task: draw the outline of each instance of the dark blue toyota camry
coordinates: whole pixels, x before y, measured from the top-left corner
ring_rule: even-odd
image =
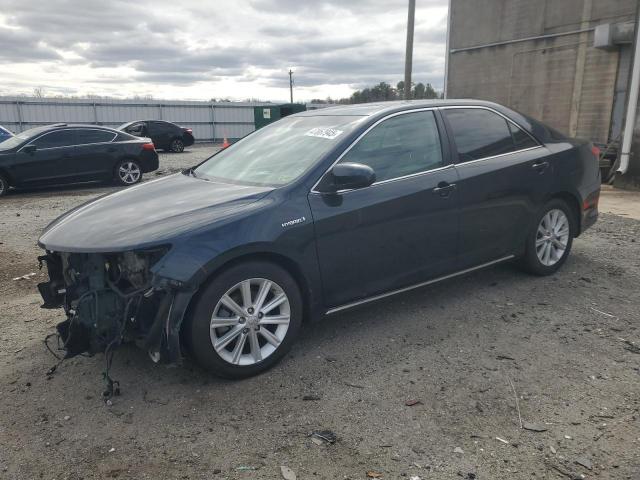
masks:
[[[83,205],[58,218],[45,229],[39,241],[50,279],[38,286],[47,308],[64,308],[67,319],[57,326],[67,357],[83,353],[108,352],[127,340],[138,343],[157,362],[177,362],[188,352],[205,368],[221,376],[240,379],[272,367],[289,350],[304,322],[512,259],[534,275],[551,275],[565,262],[575,238],[596,221],[600,184],[597,151],[589,142],[568,138],[536,121],[497,104],[478,101],[438,100],[357,105],[331,108],[293,115],[255,132],[190,170],[116,192]]]

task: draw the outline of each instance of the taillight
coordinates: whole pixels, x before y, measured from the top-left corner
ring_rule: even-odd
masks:
[[[601,152],[600,148],[594,145],[591,146],[591,152],[599,161]]]
[[[153,143],[146,143],[142,145],[142,149],[144,150],[151,151],[155,151],[155,147]]]
[[[186,133],[192,134],[192,129],[186,128],[188,129],[184,129]]]

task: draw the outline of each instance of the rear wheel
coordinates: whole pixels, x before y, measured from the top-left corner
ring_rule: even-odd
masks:
[[[251,261],[234,266],[223,272],[205,287],[198,298],[186,325],[186,339],[195,358],[204,368],[219,376],[227,378],[243,378],[255,375],[275,365],[290,349],[298,333],[302,318],[302,299],[297,283],[286,271],[274,263],[259,261]]]
[[[528,272],[538,275],[549,275],[557,271],[567,259],[571,249],[577,226],[575,216],[570,207],[563,201],[559,199],[553,199],[544,206],[537,215],[535,223],[527,239],[526,252],[520,262],[521,266]]]
[[[9,188],[9,184],[7,179],[1,173],[0,175],[0,197],[6,195],[8,192]]]
[[[183,152],[185,147],[184,144],[183,140],[177,138],[171,141],[170,147],[171,151],[175,153],[181,153]]]
[[[118,163],[115,169],[115,175],[114,175],[116,183],[126,186],[133,185],[139,182],[142,177],[142,170],[139,163],[135,160],[131,159],[125,159]]]

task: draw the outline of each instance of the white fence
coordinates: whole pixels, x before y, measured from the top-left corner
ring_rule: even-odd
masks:
[[[54,123],[73,123],[96,124],[111,127],[116,127],[123,123],[135,120],[167,120],[192,129],[197,141],[217,141],[223,138],[234,139],[241,138],[254,130],[254,107],[268,104],[254,103],[179,101],[88,99],[71,99],[24,97],[0,97],[0,124],[16,133],[38,126]]]

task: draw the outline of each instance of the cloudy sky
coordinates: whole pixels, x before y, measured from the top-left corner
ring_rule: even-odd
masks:
[[[211,98],[288,100],[288,68],[294,68],[295,98],[299,100],[348,96],[353,90],[382,81],[394,84],[403,78],[407,0],[238,0],[234,2],[195,0],[0,0],[0,95],[30,94],[38,87],[47,95],[100,95],[118,97],[151,96],[155,98],[207,100]],[[443,86],[447,0],[417,0],[413,81],[431,82],[438,90]]]

